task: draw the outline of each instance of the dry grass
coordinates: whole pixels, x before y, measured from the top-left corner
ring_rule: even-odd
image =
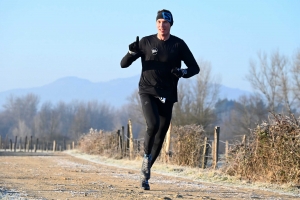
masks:
[[[271,114],[268,121],[258,126],[253,130],[248,142],[239,143],[232,148],[229,154],[226,164],[222,166],[221,171],[230,176],[251,182],[260,182],[280,184],[287,184],[300,185],[300,132],[299,119],[275,114]],[[163,161],[169,165],[184,166],[198,169],[202,165],[203,146],[204,138],[206,136],[202,126],[193,125],[173,127],[170,147],[169,158],[166,162],[162,155],[157,161],[159,162]],[[116,132],[108,132],[93,130],[89,133],[84,135],[79,142],[79,147],[82,152],[89,154],[104,156],[109,158],[120,159],[128,158],[128,148],[125,153],[121,151],[120,146]],[[140,159],[142,154],[143,149],[138,145],[134,145],[134,155],[133,159]]]
[[[116,135],[116,133],[111,132],[107,132],[100,130],[101,131],[93,130],[91,129],[89,133],[82,136],[79,141],[79,149],[83,152],[87,153],[88,154],[92,154],[101,155],[109,157],[119,158],[121,157],[121,153],[119,149],[118,142]]]
[[[199,167],[200,167],[202,163],[203,149],[203,144],[205,136],[203,127],[198,125],[188,125],[184,126],[177,126],[173,127],[172,132],[172,142],[171,140],[172,148],[172,156],[170,160],[171,163],[174,164],[182,166]]]
[[[247,179],[250,181],[259,181],[282,184],[285,183],[300,184],[300,132],[299,119],[294,118],[272,113],[269,118],[269,123],[265,122],[252,131],[251,137],[246,145],[241,143],[237,145],[231,150],[228,162],[224,170],[231,175],[237,176],[243,179]]]
[[[173,164],[185,166],[198,167],[202,164],[202,156],[204,136],[204,131],[202,126],[196,125],[188,125],[186,126],[173,127],[172,132],[173,136],[171,140],[171,150],[169,153],[170,158],[168,159],[168,163]],[[129,156],[129,148],[125,148],[121,151],[118,139],[116,132],[106,132],[101,130],[99,131],[91,129],[89,133],[85,134],[80,138],[79,143],[79,149],[83,152],[89,154],[93,154],[105,156],[111,158],[111,157],[120,159]],[[134,152],[133,154],[135,158],[141,157],[143,149],[141,146],[142,140],[138,146],[137,142],[134,142]],[[163,160],[160,156],[157,160]]]

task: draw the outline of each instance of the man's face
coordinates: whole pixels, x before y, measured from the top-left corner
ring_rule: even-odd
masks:
[[[158,34],[162,35],[166,35],[170,34],[170,30],[171,26],[169,22],[167,20],[163,19],[159,19],[156,21],[157,31],[158,29]]]

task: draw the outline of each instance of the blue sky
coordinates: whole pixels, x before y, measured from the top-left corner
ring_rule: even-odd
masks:
[[[256,59],[259,51],[269,54],[277,50],[281,53],[291,58],[300,47],[300,0],[250,0],[206,1],[202,0],[188,1],[154,0],[150,1],[130,0],[126,1],[120,0],[93,1],[89,0],[82,1],[70,0],[25,0],[0,0],[0,92],[12,89],[36,87],[44,85],[66,76],[74,76],[96,82],[134,76],[141,73],[140,59],[126,69],[120,69],[120,61],[127,51],[129,44],[135,40],[136,36],[144,36],[156,33],[155,20],[157,11],[161,9],[168,9],[173,13],[174,23],[170,33],[183,39],[188,45],[197,60],[204,60],[211,63],[213,74],[221,77],[221,83],[230,87],[251,90],[250,84],[244,79],[248,72],[250,59]]]

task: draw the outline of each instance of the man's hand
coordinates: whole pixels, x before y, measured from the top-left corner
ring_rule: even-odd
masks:
[[[177,77],[180,78],[184,76],[186,73],[187,75],[187,70],[185,69],[175,68],[171,70],[171,73]]]
[[[140,52],[139,45],[139,36],[137,36],[136,39],[136,41],[130,44],[129,47],[129,52],[130,54],[135,55],[135,54]]]

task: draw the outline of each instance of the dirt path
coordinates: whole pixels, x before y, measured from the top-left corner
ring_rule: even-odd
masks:
[[[300,199],[297,197],[259,190],[249,189],[244,189],[236,187],[223,186],[199,182],[181,178],[154,174],[150,181],[151,187],[151,191],[144,191],[138,188],[139,171],[135,170],[120,168],[99,164],[71,156],[63,153],[47,154],[34,154],[40,156],[31,156],[24,153],[14,154],[0,154],[0,191],[8,191],[7,195],[16,193],[19,199],[102,199],[112,199],[116,200],[139,199],[160,199],[164,200],[177,199],[250,199],[268,199],[272,200],[279,199]],[[11,199],[17,199],[12,197]]]

